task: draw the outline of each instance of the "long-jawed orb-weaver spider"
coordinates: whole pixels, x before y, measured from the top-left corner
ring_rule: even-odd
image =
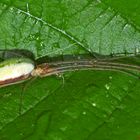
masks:
[[[34,60],[34,57],[32,53],[27,50],[1,50],[0,56],[1,60],[0,65],[0,87],[6,86],[19,83],[29,79],[33,77],[38,77],[36,76],[42,77],[56,74],[63,73],[67,71],[86,70],[106,70],[123,72],[124,73],[134,77],[139,78],[140,66],[136,64],[133,64],[133,60],[131,59],[139,59],[139,57],[135,56],[131,56],[129,61],[125,61],[126,57],[114,57],[112,58],[108,57],[104,58],[100,58],[84,57],[84,55],[73,56],[72,60],[71,57],[72,56],[68,56],[66,57],[70,59],[63,60],[51,61],[50,62],[46,60],[44,62],[38,63]]]

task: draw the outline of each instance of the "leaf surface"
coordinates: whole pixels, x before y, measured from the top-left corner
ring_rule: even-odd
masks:
[[[53,76],[33,79],[20,84],[2,88],[0,90],[0,139],[5,140],[18,140],[22,139],[31,140],[67,140],[94,140],[104,139],[109,140],[139,139],[140,133],[140,102],[139,89],[140,81],[119,72],[103,71],[90,71],[71,72],[64,73],[63,77]],[[66,1],[48,0],[34,0],[27,1],[11,0],[1,1],[0,2],[0,43],[1,49],[26,49],[34,53],[36,59],[45,56],[54,56],[72,54],[93,54],[93,52],[106,55],[114,54],[115,55],[134,55],[139,53],[140,44],[139,17],[139,10],[134,11],[136,4],[140,7],[140,2],[136,0],[134,5],[132,0],[128,0],[128,5],[123,4],[127,1],[122,0],[114,1],[107,0],[103,1],[87,0]]]

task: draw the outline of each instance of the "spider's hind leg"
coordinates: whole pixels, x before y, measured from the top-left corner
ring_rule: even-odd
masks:
[[[31,80],[26,83],[23,83],[22,85],[22,89],[20,93],[19,106],[19,114],[20,116],[23,112],[23,100],[24,94],[29,85],[37,78],[35,77],[31,78],[33,79],[29,79]]]

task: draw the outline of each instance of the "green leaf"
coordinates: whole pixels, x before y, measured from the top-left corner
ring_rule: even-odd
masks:
[[[6,87],[0,89],[0,140],[18,140],[22,139],[31,140],[86,140],[97,140],[101,139],[112,140],[126,140],[138,139],[140,135],[140,101],[139,90],[140,81],[122,73],[107,71],[88,71],[68,72],[61,76],[53,76],[42,78],[35,78],[20,84]],[[27,1],[11,0],[0,0],[0,43],[1,49],[26,49],[34,53],[36,59],[45,56],[52,56],[72,54],[92,54],[95,52],[106,55],[114,54],[117,55],[133,55],[139,53],[140,46],[139,15],[139,10],[133,10],[140,6],[139,0],[134,1],[130,0],[126,1],[122,0],[115,1],[107,0],[102,1],[80,0],[73,1],[43,0],[31,0]]]

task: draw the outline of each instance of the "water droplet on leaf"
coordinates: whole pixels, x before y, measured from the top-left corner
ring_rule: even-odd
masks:
[[[110,81],[112,78],[112,76],[109,76]]]
[[[92,103],[92,106],[95,107],[96,105],[96,103]]]
[[[82,114],[85,115],[86,115],[86,111],[83,111]]]
[[[105,87],[108,91],[110,88],[111,87],[107,84],[106,83]]]

